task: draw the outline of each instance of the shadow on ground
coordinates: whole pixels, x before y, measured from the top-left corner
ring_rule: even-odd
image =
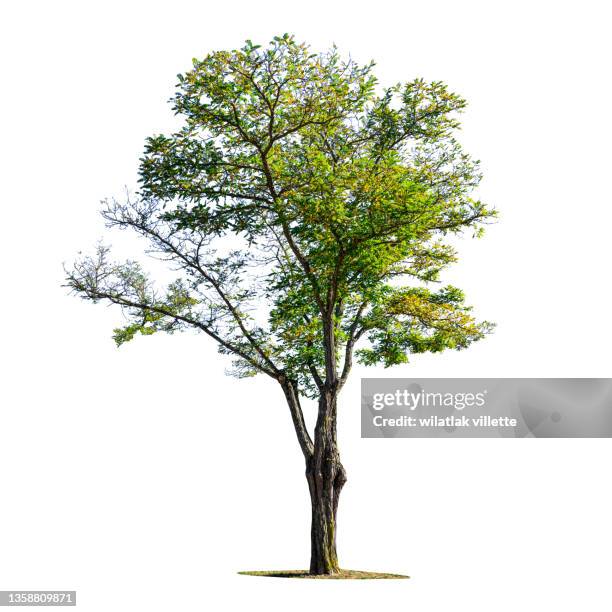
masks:
[[[237,572],[242,575],[283,578],[321,579],[355,579],[359,580],[370,579],[407,579],[410,577],[406,575],[353,570],[340,570],[338,573],[330,575],[312,575],[306,570],[281,570],[277,571],[245,571]]]

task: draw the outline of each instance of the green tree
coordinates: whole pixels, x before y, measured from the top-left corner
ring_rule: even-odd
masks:
[[[164,290],[157,290],[137,262],[113,263],[105,246],[99,246],[95,255],[79,259],[67,273],[67,285],[84,299],[120,305],[130,322],[113,333],[118,345],[136,336],[194,328],[215,339],[221,352],[234,357],[234,374],[244,377],[262,373],[276,381],[283,390],[305,461],[312,508],[310,573],[337,573],[336,520],[339,496],[347,477],[339,456],[336,432],[337,399],[350,373],[354,357],[366,365],[406,363],[408,354],[460,349],[483,337],[492,326],[474,320],[459,288],[431,289],[443,269],[456,259],[447,237],[469,230],[478,236],[495,211],[470,196],[480,179],[478,164],[465,154],[453,136],[465,101],[440,82],[411,81],[382,89],[373,74],[373,62],[363,66],[341,57],[335,47],[320,55],[288,35],[274,38],[265,48],[248,41],[240,50],[214,52],[193,63],[193,69],[179,76],[172,107],[185,121],[177,133],[148,137],[140,166],[140,190],[134,199],[106,201],[102,213],[108,226],[132,230],[149,241],[149,249],[171,262],[177,278]],[[307,430],[300,401],[305,397],[318,400],[318,412],[313,435]]]

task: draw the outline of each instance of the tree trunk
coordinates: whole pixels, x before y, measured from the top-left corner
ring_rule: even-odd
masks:
[[[311,554],[310,573],[317,575],[338,573],[339,567],[336,546],[337,514],[339,495],[346,481],[346,473],[340,461],[336,439],[336,394],[324,393],[319,400],[319,413],[315,433],[314,454],[308,462],[306,473],[310,491],[312,515],[311,526]]]

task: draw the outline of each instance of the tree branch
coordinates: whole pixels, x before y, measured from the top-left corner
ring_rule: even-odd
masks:
[[[306,427],[299,399],[299,394],[296,384],[283,375],[278,379],[284,392],[289,406],[297,437],[304,456],[307,461],[312,457],[314,450],[314,445]]]

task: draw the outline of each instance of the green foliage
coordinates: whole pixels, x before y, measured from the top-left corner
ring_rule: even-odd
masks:
[[[149,291],[147,279],[134,267],[85,266],[68,283],[88,299],[110,299],[131,313],[130,324],[114,332],[118,345],[141,335],[192,325],[216,339],[222,351],[236,357],[236,375],[249,376],[262,371],[276,377],[281,373],[298,382],[303,393],[315,393],[321,381],[343,380],[349,369],[354,345],[363,338],[369,342],[356,353],[363,363],[391,365],[406,362],[408,353],[464,348],[490,331],[491,325],[474,321],[460,291],[450,287],[434,292],[427,288],[457,256],[445,237],[468,230],[476,236],[496,213],[472,195],[481,178],[478,162],[465,153],[454,136],[465,101],[440,82],[411,81],[381,88],[373,73],[374,63],[363,65],[342,58],[336,48],[318,54],[284,34],[263,47],[248,41],[240,50],[212,52],[179,77],[172,108],[185,122],[176,133],[149,137],[140,164],[140,192],[137,202],[108,204],[103,214],[108,225],[135,230],[184,272],[176,291],[160,297]]]
[[[359,350],[358,354],[362,362],[366,364],[383,363],[386,367],[409,361],[406,353],[439,352],[447,349],[462,349],[468,347],[470,343],[483,337],[492,328],[490,323],[476,323],[469,313],[471,308],[464,305],[464,295],[458,288],[448,286],[436,293],[424,288],[396,288],[387,285],[382,290],[370,312],[363,320],[363,327],[368,333],[372,347]]]
[[[198,300],[190,296],[188,292],[181,282],[177,281],[169,285],[164,300],[158,299],[154,301],[148,300],[151,304],[155,303],[156,311],[145,309],[136,309],[136,316],[140,315],[142,320],[134,322],[123,327],[114,329],[113,338],[118,346],[133,339],[137,333],[144,335],[151,335],[159,331],[171,333],[180,326],[181,321],[174,317],[186,315],[192,307],[198,305]]]

